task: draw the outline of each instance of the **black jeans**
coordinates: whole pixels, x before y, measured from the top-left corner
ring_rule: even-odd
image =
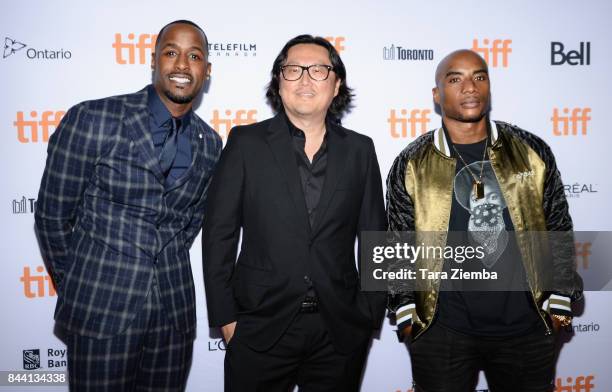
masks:
[[[484,338],[462,334],[435,323],[419,338],[409,344],[415,392],[473,392],[477,384],[479,370],[484,371],[490,392],[548,392],[554,390],[555,350],[555,335],[546,335],[543,327],[535,329],[526,335],[504,338]]]

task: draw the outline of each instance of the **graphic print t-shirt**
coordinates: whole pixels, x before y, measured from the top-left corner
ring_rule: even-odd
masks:
[[[453,199],[449,224],[449,236],[446,245],[481,247],[483,257],[470,259],[460,263],[455,260],[445,260],[444,266],[450,277],[453,273],[452,269],[460,269],[465,272],[495,272],[498,280],[444,280],[439,300],[438,321],[444,326],[465,334],[481,336],[501,337],[521,334],[535,327],[540,320],[528,289],[525,273],[507,206],[487,154],[482,161],[485,144],[491,145],[484,140],[475,144],[454,145],[473,174],[479,177],[482,167],[482,182],[484,186],[484,197],[478,199],[474,193],[474,178],[451,146],[451,150],[457,162],[456,174],[453,184]]]

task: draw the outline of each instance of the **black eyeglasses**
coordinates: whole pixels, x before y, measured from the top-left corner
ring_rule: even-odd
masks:
[[[318,64],[306,66],[296,65],[285,65],[281,67],[281,73],[284,79],[288,81],[295,81],[301,78],[305,70],[306,70],[310,78],[316,81],[325,81],[329,77],[329,73],[333,70],[333,66]]]

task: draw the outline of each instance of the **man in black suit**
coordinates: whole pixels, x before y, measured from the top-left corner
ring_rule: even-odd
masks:
[[[363,230],[384,230],[386,226],[381,178],[372,139],[341,127],[339,120],[350,105],[352,94],[346,83],[346,71],[337,51],[324,38],[300,35],[286,44],[274,62],[267,97],[277,116],[259,123],[235,128],[231,131],[210,189],[203,236],[204,266],[209,322],[212,327],[220,327],[228,344],[225,360],[225,382],[227,391],[285,391],[297,384],[303,391],[358,391],[368,346],[373,330],[379,326],[384,315],[385,299],[380,293],[365,293],[360,290],[359,277],[355,264],[355,240]],[[242,238],[240,256],[235,260],[241,229]]]

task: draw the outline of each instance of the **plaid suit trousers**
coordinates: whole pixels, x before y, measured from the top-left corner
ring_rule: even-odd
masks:
[[[175,329],[168,319],[160,299],[158,285],[154,282],[143,307],[129,327],[118,335],[105,339],[98,339],[72,334],[67,337],[69,382],[71,391],[105,391],[109,392],[134,391],[184,391],[191,362],[193,347],[193,339]]]

